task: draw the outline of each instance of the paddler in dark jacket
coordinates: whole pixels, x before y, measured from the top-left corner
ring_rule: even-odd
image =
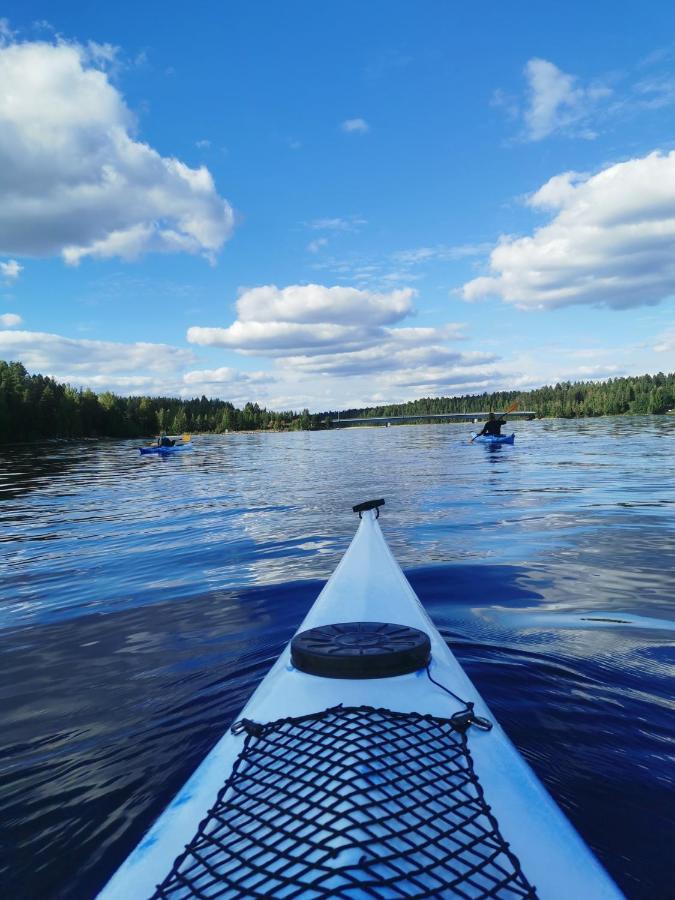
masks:
[[[494,413],[490,412],[482,430],[475,437],[486,435],[500,436],[502,426],[505,422],[505,419],[503,415],[498,418],[497,419]]]

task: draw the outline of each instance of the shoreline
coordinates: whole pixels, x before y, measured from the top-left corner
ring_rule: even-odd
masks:
[[[391,427],[442,426],[466,426],[478,424],[484,419],[473,420],[468,418],[460,421],[435,421],[431,420],[419,420],[404,422],[388,422],[379,421],[372,424],[365,422],[317,428],[255,429],[243,429],[222,431],[190,431],[192,438],[207,436],[226,436],[242,434],[262,434],[317,433],[366,429],[370,428],[377,429]],[[0,443],[0,449],[5,448],[42,445],[59,445],[81,443],[94,443],[113,441],[138,441],[140,446],[146,446],[156,439],[156,435],[137,436],[101,435],[85,435],[74,437],[64,437],[58,436],[37,438],[32,440]],[[648,418],[653,419],[675,419],[675,409],[662,413],[611,413],[594,416],[547,416],[523,417],[521,421],[542,421],[587,422],[595,420]],[[506,421],[514,427],[519,418],[506,417]]]

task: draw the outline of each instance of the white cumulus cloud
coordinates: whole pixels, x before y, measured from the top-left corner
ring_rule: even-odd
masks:
[[[668,329],[658,336],[652,350],[658,353],[671,353],[675,352],[675,327]]]
[[[253,385],[270,383],[275,380],[274,376],[266,372],[246,372],[230,367],[221,367],[210,370],[194,370],[186,372],[183,379],[187,385],[200,384],[207,384],[220,386],[249,384]]]
[[[11,313],[8,313],[0,315],[0,324],[4,327],[8,328],[15,327],[21,324],[22,320],[20,316],[16,314]]]
[[[396,322],[411,313],[414,293],[411,289],[403,289],[385,293],[370,292],[348,287],[339,286],[329,287],[317,284],[293,285],[280,289],[273,285],[259,287],[248,290],[239,297],[237,304],[239,318],[243,321],[274,322],[281,321],[297,323],[326,323],[351,324],[356,320],[361,324],[381,325]]]
[[[16,260],[11,259],[5,262],[0,262],[0,277],[6,281],[15,281],[19,276],[23,268]]]
[[[462,288],[464,298],[470,301],[493,295],[522,308],[551,308],[575,304],[589,304],[620,309],[655,304],[675,294],[675,155],[674,151],[668,154],[657,152],[610,166],[594,175],[567,173],[553,177],[529,199],[530,206],[553,213],[550,222],[526,237],[503,236],[492,251],[489,262],[490,274],[469,281]]]
[[[411,346],[399,338],[396,330],[391,330],[387,338],[376,346],[352,352],[314,356],[287,357],[283,363],[284,367],[307,373],[344,377],[387,372],[394,372],[401,377],[414,380],[420,378],[420,373],[433,369],[437,380],[444,378],[452,371],[488,365],[498,359],[494,355],[478,352],[464,353],[449,349],[438,343],[443,337],[443,333],[429,334],[436,329],[408,329],[408,331],[418,331],[424,333],[406,336],[409,342],[415,337],[417,346]]]
[[[78,377],[90,380],[96,375],[139,373],[143,371],[160,374],[169,374],[195,360],[191,350],[158,343],[140,342],[128,344],[106,341],[68,338],[57,334],[27,331],[11,332],[0,332],[0,358],[21,361],[29,370],[67,380],[61,373],[76,373]]]
[[[351,118],[343,121],[341,125],[342,130],[347,133],[365,133],[370,130],[368,123],[362,118]]]
[[[0,18],[0,47],[14,39],[15,33],[10,27],[8,18]]]
[[[206,346],[214,346],[232,349],[248,355],[283,356],[293,353],[329,353],[337,346],[347,349],[356,349],[375,342],[381,335],[381,329],[364,326],[347,326],[330,323],[318,323],[314,324],[278,322],[237,321],[227,328],[193,326],[188,329],[187,338],[190,343]]]
[[[278,380],[272,372],[244,371],[226,367],[214,369],[194,369],[195,355],[191,349],[150,342],[126,343],[70,338],[55,334],[24,331],[0,331],[0,359],[21,361],[28,370],[53,377],[59,382],[96,391],[112,391],[124,395],[136,394],[191,397],[205,394],[210,397],[221,397],[241,406],[252,399],[264,400],[270,387]],[[20,324],[20,317],[7,314],[0,317],[0,325],[7,327]]]
[[[396,323],[412,313],[413,290],[408,288],[382,293],[361,290],[351,287],[311,284],[289,286],[281,289],[273,285],[262,286],[245,291],[237,301],[238,319],[228,327],[190,327],[187,334],[188,341],[195,344],[225,347],[245,353],[272,356],[327,353],[337,350],[357,350],[374,344],[387,336],[386,326]]]
[[[134,139],[135,120],[118,90],[113,86],[104,68],[114,60],[114,47],[43,41],[0,44],[0,252],[29,256],[61,254],[68,263],[76,264],[85,256],[134,258],[145,252],[188,252],[212,258],[231,234],[234,214],[229,203],[218,195],[210,172],[204,167],[194,169],[173,157],[163,157],[147,144]]]
[[[348,377],[355,393],[361,393],[363,383],[369,379],[380,387],[387,384],[408,395],[410,385],[421,384],[431,390],[434,385],[461,384],[464,380],[481,385],[485,377],[475,372],[490,367],[498,358],[489,353],[460,351],[446,344],[464,339],[463,327],[459,322],[431,327],[409,326],[402,321],[413,314],[413,289],[405,288],[384,293],[347,287],[311,284],[289,286],[283,289],[270,285],[248,290],[240,296],[237,305],[238,319],[227,328],[189,328],[187,340],[196,344],[221,347],[249,355],[266,357],[275,360],[278,386],[296,384],[298,395],[314,397],[327,389],[334,396],[339,381]],[[230,370],[225,369],[226,378],[231,378]]]
[[[593,127],[592,118],[598,111],[603,101],[611,96],[612,89],[596,81],[584,87],[578,77],[563,71],[550,61],[542,58],[531,58],[523,69],[527,84],[526,96],[521,103],[500,89],[493,93],[492,105],[503,108],[511,119],[522,118],[524,140],[539,141],[554,134],[591,139],[597,137]]]
[[[314,230],[342,231],[347,232],[356,231],[362,226],[367,224],[367,220],[357,215],[351,215],[344,217],[327,217],[315,219],[308,223],[310,228]]]

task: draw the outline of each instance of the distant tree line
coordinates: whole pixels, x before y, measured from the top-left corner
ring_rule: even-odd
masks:
[[[254,403],[247,403],[242,410],[227,401],[202,398],[186,400],[167,397],[121,397],[109,392],[97,394],[90,390],[77,389],[41,375],[30,375],[21,363],[0,361],[0,443],[16,442],[48,438],[110,437],[129,438],[151,436],[164,432],[171,434],[190,432],[221,432],[243,430],[303,430],[312,427],[312,418],[306,409],[301,412],[271,412]]]
[[[504,410],[516,402],[520,410],[532,410],[537,417],[571,418],[610,415],[662,414],[675,407],[675,373],[616,378],[605,381],[565,382],[528,391],[507,391],[455,397],[425,398],[404,403],[340,411],[340,418],[435,414],[442,413],[466,413]],[[323,414],[318,418],[337,418],[337,412]]]
[[[171,434],[249,430],[301,430],[326,427],[339,413],[330,411],[312,415],[305,409],[301,412],[273,412],[249,402],[241,409],[226,401],[203,397],[188,400],[166,397],[121,397],[109,392],[98,394],[59,383],[50,377],[29,374],[21,363],[0,361],[0,443],[52,438],[109,437],[129,438],[150,436],[163,432]],[[532,410],[537,416],[570,418],[607,415],[664,413],[675,407],[675,373],[610,379],[603,382],[566,382],[526,392],[509,391],[447,398],[426,398],[405,403],[340,411],[340,418],[475,412],[504,409],[517,402],[520,410]]]

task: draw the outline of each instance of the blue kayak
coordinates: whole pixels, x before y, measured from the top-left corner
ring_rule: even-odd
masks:
[[[478,442],[496,445],[503,444],[514,444],[515,432],[508,436],[504,435],[479,435],[475,433],[472,433],[472,438],[473,442]]]
[[[165,455],[192,449],[193,444],[190,442],[168,446],[160,446],[156,445],[138,448],[142,455],[152,454]]]

